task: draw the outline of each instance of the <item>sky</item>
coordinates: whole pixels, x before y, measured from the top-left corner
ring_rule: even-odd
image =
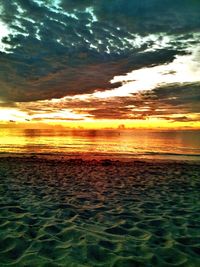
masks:
[[[199,45],[200,35],[200,0],[67,0],[0,0],[0,125],[21,125],[27,127],[44,123],[51,125],[57,124],[70,127],[103,128],[115,127],[121,126],[138,128],[147,128],[200,129],[200,49]]]

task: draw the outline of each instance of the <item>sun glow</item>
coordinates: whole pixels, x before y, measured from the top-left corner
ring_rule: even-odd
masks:
[[[36,120],[38,119],[43,120],[50,120],[50,121],[54,119],[59,120],[80,120],[84,119],[84,115],[78,114],[76,114],[72,111],[64,109],[58,112],[50,112],[45,114],[41,113],[36,114],[31,116],[31,119]]]
[[[26,117],[27,119],[27,113],[24,112],[17,109],[12,108],[8,109],[10,108],[1,108],[0,111],[0,121],[23,121]]]

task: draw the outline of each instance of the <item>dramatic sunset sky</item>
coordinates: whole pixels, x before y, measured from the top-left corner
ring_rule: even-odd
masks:
[[[128,127],[157,128],[200,128],[200,0],[11,0],[0,0],[0,125],[23,125],[23,127],[36,127],[42,123],[51,125],[56,124],[65,126],[90,128],[117,127],[122,124]]]

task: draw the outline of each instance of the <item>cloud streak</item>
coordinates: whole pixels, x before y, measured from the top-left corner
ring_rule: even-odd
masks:
[[[123,119],[136,120],[147,120],[151,118],[164,119],[173,122],[181,121],[182,122],[196,121],[200,120],[200,109],[199,105],[200,99],[200,87],[198,83],[189,84],[187,83],[181,86],[178,84],[171,84],[164,87],[162,86],[150,91],[144,91],[132,94],[132,96],[104,98],[98,98],[93,95],[88,95],[82,99],[78,97],[66,97],[60,100],[42,101],[27,103],[18,103],[18,107],[24,112],[25,112],[32,118],[38,117],[41,118],[45,116],[49,118],[55,119],[54,114],[58,114],[57,118],[62,117],[65,119],[69,119],[66,114],[70,112],[75,116],[79,115],[81,120],[89,118],[98,119],[118,119],[125,120]],[[39,113],[42,115],[37,115]]]

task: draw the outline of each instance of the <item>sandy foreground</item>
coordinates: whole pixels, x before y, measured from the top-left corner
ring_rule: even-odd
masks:
[[[64,266],[68,267],[99,266],[127,267],[131,266],[182,266],[187,267],[200,266],[200,163],[191,162],[143,161],[136,160],[127,162],[104,160],[59,159],[49,159],[40,157],[0,157],[0,266],[31,266]]]

